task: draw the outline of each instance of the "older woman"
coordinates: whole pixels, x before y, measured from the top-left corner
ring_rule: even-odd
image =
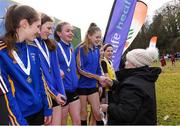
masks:
[[[119,73],[119,81],[118,83],[114,81],[113,83],[109,80],[108,84],[104,83],[103,87],[104,86],[112,86],[112,90],[116,91],[115,92],[112,97],[112,101],[109,105],[105,104],[101,105],[102,111],[107,111],[108,115],[108,124],[111,125],[115,124],[122,125],[132,124],[135,125],[153,125],[157,123],[156,110],[156,102],[155,87],[155,83],[158,78],[159,74],[161,73],[161,69],[158,67],[150,67],[150,66],[158,57],[158,49],[156,48],[147,48],[146,50],[144,49],[135,49],[127,53],[126,58],[125,69],[122,69]]]

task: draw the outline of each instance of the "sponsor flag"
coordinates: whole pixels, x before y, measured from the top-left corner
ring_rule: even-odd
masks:
[[[111,44],[113,47],[113,53],[112,60],[115,71],[117,71],[118,70],[121,57],[124,47],[127,37],[131,23],[133,17],[134,11],[136,4],[137,0],[115,0],[112,8],[108,23],[104,37],[104,38],[103,42]]]
[[[156,46],[157,40],[157,36],[153,36],[150,41],[149,46],[150,47],[151,47],[155,48]]]
[[[134,13],[132,21],[128,35],[124,48],[123,52],[123,54],[126,50],[131,44],[137,35],[145,21],[147,13],[147,8],[148,10],[146,3],[142,1],[137,1],[137,2]]]

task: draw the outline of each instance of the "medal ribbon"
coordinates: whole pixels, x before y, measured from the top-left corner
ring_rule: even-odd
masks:
[[[45,58],[50,68],[50,60],[49,51],[46,44],[45,45],[46,52],[44,50],[41,46],[38,40],[36,39],[34,39],[35,42],[38,47]],[[45,53],[47,52],[47,54]]]
[[[69,68],[71,61],[72,57],[72,53],[70,49],[69,48],[70,54],[70,60],[68,61],[67,55],[66,55],[64,50],[61,44],[58,42],[58,45],[60,48],[64,58],[67,65]]]
[[[31,65],[30,62],[29,53],[27,45],[26,44],[27,52],[27,69],[21,59],[19,57],[15,50],[12,51],[12,54],[17,62],[17,63],[24,72],[29,76],[30,74]]]

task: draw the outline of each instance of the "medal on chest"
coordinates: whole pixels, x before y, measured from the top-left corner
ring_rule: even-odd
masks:
[[[26,44],[27,56],[27,69],[24,64],[14,49],[12,52],[12,56],[13,54],[14,58],[21,69],[24,73],[28,76],[26,80],[28,83],[32,83],[32,80],[30,76],[31,65],[30,61],[29,52],[27,45]]]
[[[60,48],[63,56],[67,65],[67,72],[71,72],[70,66],[72,57],[72,52],[69,48],[70,56],[69,62],[67,56],[61,44],[59,42],[58,45]]]

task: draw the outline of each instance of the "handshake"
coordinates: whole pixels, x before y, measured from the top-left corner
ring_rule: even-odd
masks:
[[[102,86],[103,87],[111,87],[113,84],[113,82],[109,77],[101,76],[100,75],[99,82]]]

